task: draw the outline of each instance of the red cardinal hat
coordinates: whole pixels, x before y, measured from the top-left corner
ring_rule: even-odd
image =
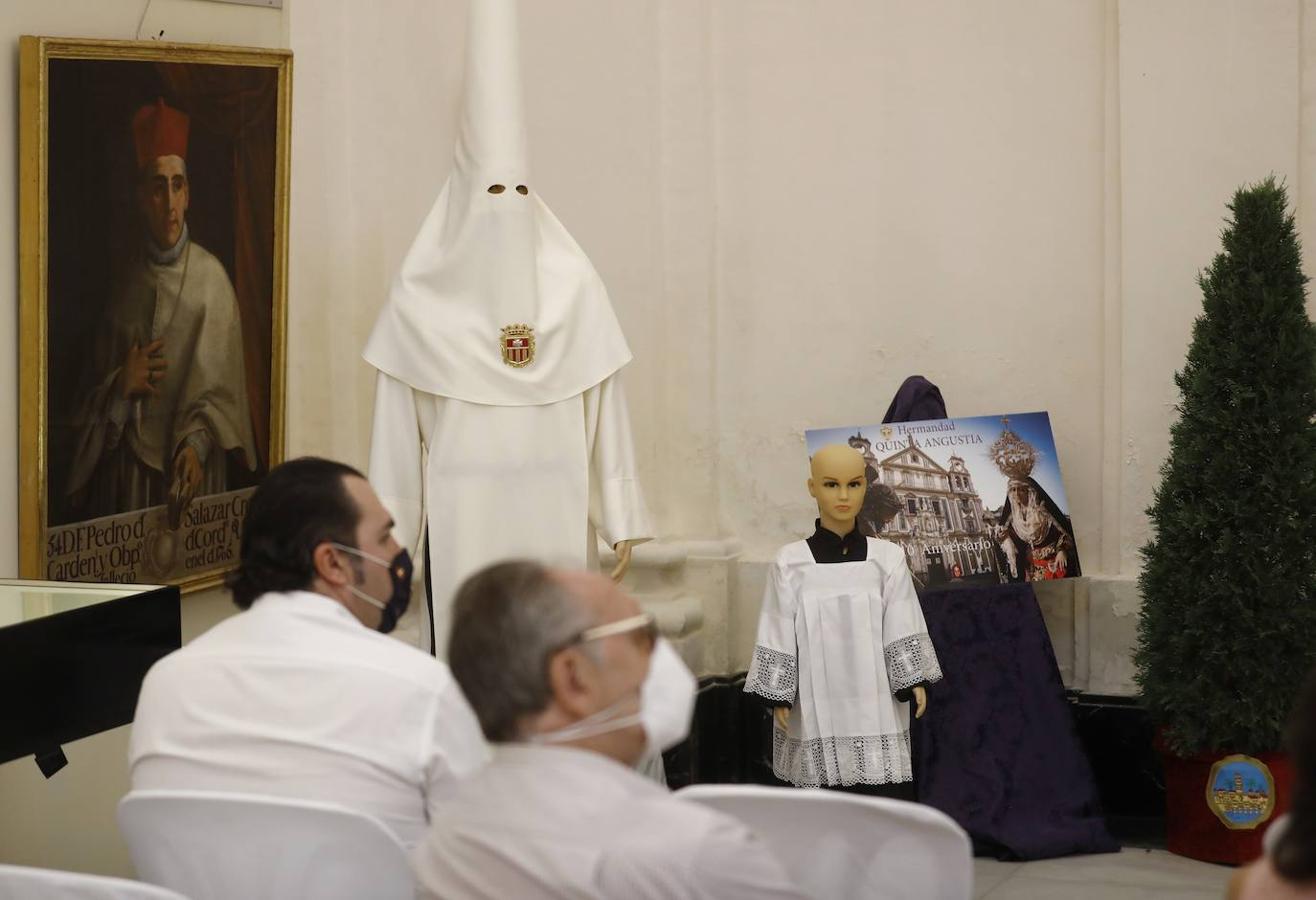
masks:
[[[156,103],[143,106],[134,114],[132,125],[137,161],[139,170],[158,157],[173,155],[186,159],[190,119],[188,115],[165,104],[163,98],[157,98]]]

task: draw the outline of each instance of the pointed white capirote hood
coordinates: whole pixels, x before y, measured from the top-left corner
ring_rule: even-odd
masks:
[[[525,126],[523,86],[520,70],[520,50],[516,0],[471,0],[463,103],[455,163],[455,171],[479,184],[492,177],[483,187],[500,182],[509,190],[529,181],[528,153]]]
[[[601,280],[582,250],[539,197],[530,179],[521,82],[516,0],[471,0],[463,108],[452,171],[401,266],[363,355],[378,369],[424,392],[481,404],[515,406],[552,403],[583,392],[623,367],[631,357]],[[524,325],[530,332],[513,331],[516,343],[509,344],[506,329]]]

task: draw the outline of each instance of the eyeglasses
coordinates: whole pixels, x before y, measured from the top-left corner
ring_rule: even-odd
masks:
[[[660,636],[655,617],[650,613],[643,613],[583,630],[570,639],[550,649],[545,656],[545,662],[556,654],[576,645],[617,635],[635,632],[641,632],[642,642],[651,650]]]
[[[648,612],[584,630],[578,637],[577,642],[585,642],[643,629],[645,636],[651,645],[656,642],[658,636],[658,630],[655,617]]]

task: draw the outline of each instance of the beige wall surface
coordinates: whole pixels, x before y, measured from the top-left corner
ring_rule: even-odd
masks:
[[[802,431],[810,427],[879,422],[903,377],[922,373],[940,386],[952,416],[1050,409],[1081,550],[1095,554],[1100,501],[1100,323],[1102,290],[1103,56],[1102,5],[1095,3],[915,4],[861,0],[820,4],[748,1],[717,4],[719,343],[737,351],[717,358],[724,525],[758,556],[811,529],[814,511],[806,492]]]
[[[1182,364],[1193,321],[1202,309],[1195,278],[1220,249],[1218,236],[1235,188],[1273,174],[1285,180],[1304,226],[1316,221],[1316,209],[1304,187],[1316,178],[1316,169],[1299,167],[1300,138],[1312,139],[1313,119],[1301,120],[1300,79],[1303,66],[1316,67],[1316,56],[1299,57],[1302,20],[1316,17],[1316,4],[1285,0],[1214,3],[1167,2],[1120,4],[1121,145],[1123,224],[1122,430],[1123,484],[1108,486],[1122,496],[1120,568],[1126,573],[1138,570],[1137,550],[1149,536],[1145,514],[1168,447],[1168,430],[1178,396],[1171,376]],[[1308,242],[1305,265],[1310,274],[1316,261],[1316,246]]]
[[[1049,409],[1091,589],[1047,601],[1065,675],[1105,691],[1127,689],[1137,547],[1146,539],[1145,509],[1167,446],[1173,383],[1200,300],[1193,280],[1215,252],[1225,203],[1235,187],[1273,172],[1288,179],[1309,248],[1316,246],[1316,0],[1031,0],[903,2],[896,0],[560,0],[521,3],[534,185],[602,272],[636,358],[625,374],[642,473],[663,543],[636,580],[643,590],[704,596],[704,619],[730,636],[731,648],[692,647],[735,669],[753,629],[765,558],[810,528],[814,512],[805,491],[804,429],[879,419],[902,377],[918,372],[940,384],[953,415]],[[467,0],[286,0],[282,11],[187,0],[7,0],[1,25],[12,63],[0,69],[0,170],[0,286],[0,422],[16,423],[16,39],[21,33],[126,38],[165,31],[165,39],[292,47],[295,61],[290,264],[288,450],[367,463],[374,380],[359,353],[393,274],[448,172],[458,106]],[[29,760],[0,765],[0,860],[123,874],[128,860],[112,826],[113,806],[126,787],[125,728],[69,746],[70,767],[46,783]],[[230,612],[215,593],[185,599],[184,624],[190,637]],[[16,443],[0,441],[0,515],[15,522]],[[0,541],[0,575],[14,575],[17,536]]]

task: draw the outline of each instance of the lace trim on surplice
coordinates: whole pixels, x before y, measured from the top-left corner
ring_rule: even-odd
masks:
[[[936,682],[942,679],[942,673],[937,656],[927,633],[923,632],[897,640],[885,645],[884,654],[891,691],[894,693],[919,684]]]
[[[893,734],[800,739],[791,737],[780,729],[773,728],[773,767],[775,776],[799,787],[846,786],[858,784],[886,784],[913,781],[913,775],[908,731]]]
[[[749,693],[755,693],[767,699],[785,704],[794,703],[798,682],[797,660],[794,656],[784,652],[757,645],[746,678],[744,690]]]

